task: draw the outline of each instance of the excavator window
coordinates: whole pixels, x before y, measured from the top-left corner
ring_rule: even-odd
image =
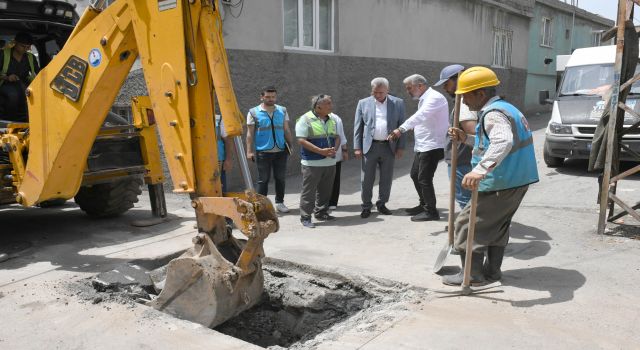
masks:
[[[71,33],[79,18],[72,4],[58,1],[18,1],[7,1],[5,8],[0,9],[0,49],[11,43],[17,33],[24,32],[32,35],[33,41],[30,51],[36,59],[37,66],[44,68],[60,50]],[[23,92],[21,92],[17,91],[4,91],[0,99],[0,120],[16,121],[23,122],[27,121],[26,111],[15,111],[7,104],[15,104],[18,98],[26,104],[26,99]],[[9,115],[17,113],[25,115]],[[0,85],[0,90],[11,90],[3,89]]]

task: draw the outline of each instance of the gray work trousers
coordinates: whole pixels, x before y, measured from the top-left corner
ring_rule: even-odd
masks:
[[[302,188],[300,198],[300,214],[302,219],[310,219],[311,214],[318,215],[327,212],[332,192],[333,183],[335,175],[335,165],[318,167],[302,165]]]
[[[393,171],[395,156],[387,142],[374,142],[367,153],[363,155],[361,162],[361,191],[362,209],[372,209],[372,193],[376,175],[378,166],[380,170],[380,175],[378,199],[375,206],[385,205],[389,200],[393,178]]]
[[[484,252],[488,246],[496,246],[505,247],[509,240],[509,230],[512,218],[517,210],[528,189],[528,185],[499,191],[483,192],[479,192],[478,197],[476,214],[475,238],[472,246],[473,252],[480,253]],[[456,218],[454,225],[454,244],[457,249],[461,251],[466,251],[467,238],[470,215],[471,202],[469,202]]]

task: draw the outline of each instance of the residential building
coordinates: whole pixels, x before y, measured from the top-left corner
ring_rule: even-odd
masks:
[[[370,94],[370,80],[377,76],[386,76],[390,81],[392,94],[407,99],[407,113],[411,116],[417,105],[407,98],[402,81],[406,76],[416,73],[424,75],[430,84],[437,81],[439,72],[444,66],[455,63],[490,66],[494,68],[502,82],[499,91],[520,107],[524,104],[529,29],[533,8],[531,1],[463,0],[450,1],[430,0],[262,0],[243,2],[243,6],[223,6],[224,20],[223,27],[234,86],[241,109],[245,111],[259,103],[260,87],[274,84],[279,90],[280,102],[288,107],[292,120],[309,110],[311,96],[322,93],[333,95],[336,113],[342,117],[347,135],[352,135],[354,111],[358,100]],[[295,158],[290,162],[292,172],[299,167]]]
[[[550,110],[550,105],[540,105],[538,99],[539,91],[549,91],[550,96],[554,96],[556,91],[556,55],[569,55],[577,48],[606,45],[611,43],[604,43],[600,40],[602,32],[614,26],[614,21],[599,16],[558,0],[535,0],[534,15],[530,22],[527,73],[524,106],[525,110],[529,112]]]

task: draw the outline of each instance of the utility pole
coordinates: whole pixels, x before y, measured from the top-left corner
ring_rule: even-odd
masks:
[[[569,54],[571,54],[573,50],[573,41],[575,24],[575,20],[576,8],[578,1],[578,0],[571,0],[571,4],[573,8],[572,19],[571,32],[570,39]]]

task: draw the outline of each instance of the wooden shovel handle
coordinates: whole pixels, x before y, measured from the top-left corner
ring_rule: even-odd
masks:
[[[451,155],[450,187],[448,226],[449,246],[453,245],[454,237],[455,202],[456,186],[456,182],[457,176],[456,176],[458,152],[458,146],[456,142],[452,142]],[[454,110],[454,119],[452,125],[454,127],[459,127],[459,118],[462,95],[456,95]]]

